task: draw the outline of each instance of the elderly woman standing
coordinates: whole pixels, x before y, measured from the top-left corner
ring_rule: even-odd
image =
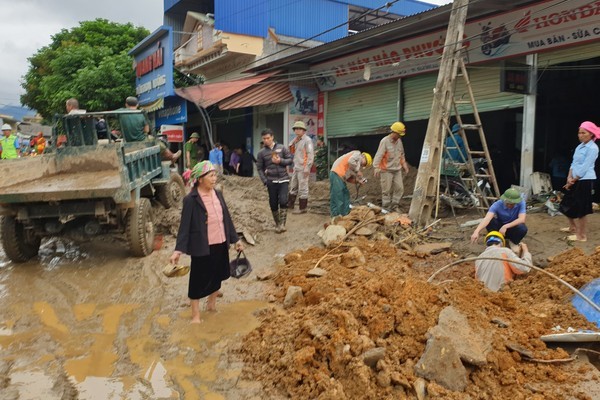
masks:
[[[206,311],[216,311],[216,301],[222,281],[230,277],[228,252],[230,244],[235,243],[235,249],[242,252],[243,246],[238,237],[229,212],[222,194],[214,189],[217,179],[217,173],[215,167],[208,161],[202,161],[193,168],[191,175],[194,185],[193,190],[184,198],[180,225],[177,237],[175,250],[170,258],[171,264],[176,264],[179,260],[181,254],[185,253],[191,255],[191,268],[189,278],[188,296],[191,300],[192,316],[191,323],[201,323],[199,300],[207,296]]]
[[[585,121],[580,126],[578,132],[578,138],[580,143],[575,150],[569,171],[566,184],[564,185],[565,193],[559,209],[568,219],[570,227],[561,229],[563,231],[569,231],[575,234],[566,237],[569,241],[586,241],[587,237],[586,230],[587,220],[586,216],[592,213],[592,196],[594,184],[596,178],[595,167],[595,163],[599,153],[599,149],[594,140],[600,138],[600,127],[596,126],[593,122]]]

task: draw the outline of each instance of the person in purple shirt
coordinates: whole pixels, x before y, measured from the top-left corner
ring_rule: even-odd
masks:
[[[494,202],[471,236],[471,242],[474,243],[478,240],[481,230],[485,228],[489,232],[494,231],[498,231],[507,239],[515,245],[519,244],[526,234],[528,230],[525,224],[526,216],[526,205],[519,191],[513,188],[508,188],[500,198],[501,199]]]
[[[241,161],[241,157],[242,151],[241,153],[241,148],[237,147],[239,148],[233,148],[235,149],[231,152],[231,156],[229,164],[235,174],[239,174],[239,169]]]

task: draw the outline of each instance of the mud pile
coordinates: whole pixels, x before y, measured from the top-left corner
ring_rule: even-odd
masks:
[[[420,258],[408,252],[402,252],[385,240],[374,241],[358,238],[333,250],[315,248],[288,254],[274,277],[276,302],[282,303],[290,286],[300,287],[304,296],[284,310],[273,307],[262,312],[262,325],[247,336],[239,351],[246,364],[245,373],[248,378],[261,381],[267,397],[350,399],[417,398],[417,392],[439,399],[492,398],[536,399],[593,398],[587,391],[577,385],[598,371],[589,363],[553,363],[570,357],[564,350],[548,348],[539,338],[557,325],[586,329],[594,327],[570,306],[570,292],[537,271],[532,273],[527,278],[514,282],[509,289],[493,294],[473,278],[473,265],[452,269],[438,277],[439,286],[425,282],[436,269],[455,260],[449,253]],[[464,391],[451,391],[433,381],[426,381],[416,375],[415,368],[425,351],[429,330],[438,324],[439,313],[449,305],[465,316],[471,329],[489,340],[489,350],[483,363],[478,366],[466,363],[467,384]],[[556,257],[548,269],[578,287],[600,274],[600,250],[589,256],[574,250]],[[524,360],[523,352],[538,360],[553,360],[548,363]],[[379,351],[378,362],[366,361],[374,350]],[[322,271],[316,276],[306,276],[317,264]],[[359,256],[347,257],[351,253]]]

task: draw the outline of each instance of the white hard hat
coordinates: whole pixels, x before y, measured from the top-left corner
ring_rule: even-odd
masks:
[[[8,124],[3,124],[1,129],[2,131],[7,130],[12,130],[12,127]]]

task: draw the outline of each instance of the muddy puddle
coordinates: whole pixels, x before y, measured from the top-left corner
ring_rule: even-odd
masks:
[[[105,238],[94,243],[76,244],[67,240],[44,243],[38,260],[19,265],[11,264],[0,252],[0,371],[0,399],[157,399],[225,399],[222,385],[236,385],[242,369],[226,352],[227,347],[259,325],[254,313],[268,305],[264,301],[241,299],[237,289],[224,287],[225,297],[216,313],[203,313],[203,324],[189,325],[190,313],[186,296],[187,277],[168,279],[161,274],[162,267],[170,252],[166,249],[144,259],[127,258],[127,248],[114,238]]]

